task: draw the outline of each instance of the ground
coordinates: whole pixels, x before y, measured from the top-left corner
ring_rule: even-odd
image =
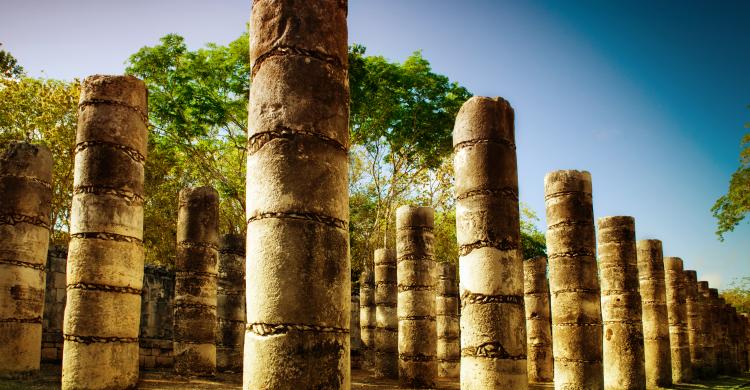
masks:
[[[223,373],[212,379],[187,379],[176,377],[172,372],[156,371],[142,371],[139,389],[186,389],[201,390],[224,389],[242,389],[241,374],[229,374]],[[40,376],[26,380],[0,380],[0,390],[55,390],[60,388],[60,365],[43,365]],[[733,389],[750,388],[750,372],[741,376],[731,377],[723,376],[713,380],[694,384],[681,384],[674,387],[676,389],[686,390],[695,389]],[[398,388],[396,381],[374,379],[367,371],[359,370],[352,370],[352,390],[394,389]],[[458,381],[441,381],[438,389],[459,389]],[[553,388],[551,384],[530,385],[531,390]]]

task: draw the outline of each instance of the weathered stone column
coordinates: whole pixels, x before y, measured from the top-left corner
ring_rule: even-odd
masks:
[[[437,348],[438,376],[445,378],[458,378],[460,374],[460,321],[459,312],[460,300],[458,292],[458,283],[456,279],[456,268],[454,264],[446,262],[438,263],[438,274],[436,298]]]
[[[703,339],[703,345],[705,356],[705,374],[707,378],[712,378],[716,376],[716,356],[714,334],[713,327],[714,315],[712,307],[708,281],[698,281],[698,292],[702,306],[702,312],[701,319]]]
[[[362,367],[366,369],[372,369],[374,362],[375,344],[376,322],[375,290],[374,285],[374,273],[371,265],[367,265],[366,269],[362,271],[360,278],[360,314],[361,341]]]
[[[349,106],[347,24],[348,0],[266,0],[255,1],[252,7],[250,53],[252,84],[250,89],[247,179],[247,333],[245,339],[244,389],[294,389],[307,388],[334,389],[350,387],[350,312],[351,282],[349,254],[348,152],[349,146]]]
[[[744,350],[744,354],[742,357],[745,362],[745,371],[750,370],[750,318],[750,314],[746,313],[741,313],[742,327],[743,334],[744,340],[743,344]]]
[[[374,273],[376,317],[374,376],[384,378],[398,378],[398,326],[397,303],[398,298],[396,256],[395,250],[381,248],[374,251]]]
[[[738,333],[736,316],[737,316],[736,310],[732,305],[727,303],[725,306],[728,314],[727,324],[728,326],[728,333],[727,342],[728,358],[730,373],[735,374],[740,373],[739,350],[738,342],[740,342]]]
[[[67,300],[64,317],[64,344],[62,370],[62,389],[106,389],[135,387],[139,376],[139,330],[144,263],[143,239],[143,197],[144,166],[147,149],[147,91],[143,82],[131,76],[96,76],[87,77],[82,84],[79,106],[75,153],[74,185],[70,223],[70,238],[67,267]]]
[[[672,369],[672,377],[673,383],[687,382],[692,379],[692,373],[690,359],[689,339],[687,325],[687,311],[686,304],[685,285],[682,259],[675,257],[665,257],[665,279],[669,326]]]
[[[637,242],[637,254],[639,281],[639,287],[642,303],[642,315],[644,342],[645,367],[647,388],[668,387],[672,385],[672,372],[668,315],[666,299],[665,273],[663,256],[662,241],[652,239],[650,240],[641,240]]]
[[[550,307],[549,283],[547,277],[547,258],[543,255],[524,261],[524,298],[525,302],[528,360],[528,378],[530,383],[538,383],[553,382],[553,361]]]
[[[611,216],[598,219],[598,245],[600,280],[602,292],[601,297],[603,332],[603,365],[608,368],[604,371],[604,388],[613,390],[626,389],[646,389],[644,347],[641,302],[637,264],[637,254],[635,238],[635,222],[632,216]]]
[[[219,195],[212,187],[184,188],[179,194],[179,206],[177,226],[177,246],[174,309],[174,371],[181,375],[211,376],[215,374],[217,366],[216,333],[217,313],[217,269],[219,242],[218,229]]]
[[[689,347],[691,366],[693,374],[693,378],[697,379],[706,377],[705,372],[705,357],[703,336],[701,331],[702,325],[701,320],[702,308],[699,299],[697,280],[697,272],[693,270],[684,270],[685,283],[686,305]]]
[[[602,347],[602,333],[599,278],[597,271],[595,233],[593,216],[591,175],[585,171],[564,170],[546,174],[545,181],[546,218],[548,225],[546,236],[549,261],[549,278],[551,294],[553,350],[555,363],[554,370],[555,389],[579,389],[594,390],[603,388]]]
[[[517,165],[515,146],[514,111],[508,102],[501,98],[473,97],[463,104],[457,116],[453,134],[456,206],[457,239],[459,247],[459,269],[461,288],[461,369],[460,380],[462,388],[477,389],[508,388],[523,389],[527,387],[526,337],[524,315],[522,257],[520,247]]]
[[[216,339],[216,361],[217,371],[238,373],[242,371],[246,313],[245,308],[245,236],[233,234],[226,234],[221,237],[220,244],[218,266],[217,306],[218,329]]]
[[[6,152],[0,159],[0,303],[0,377],[17,377],[31,374],[39,370],[41,356],[42,334],[42,320],[45,296],[45,271],[50,229],[50,207],[52,195],[51,183],[52,157],[50,151],[44,146],[25,143],[10,143]]]
[[[351,368],[356,368],[358,369],[362,367],[361,341],[360,318],[360,295],[352,295],[351,299],[350,320],[350,352]]]
[[[434,388],[438,372],[437,353],[436,294],[436,266],[433,249],[434,241],[434,210],[428,207],[415,207],[406,205],[398,208],[396,214],[397,272],[398,296],[397,308],[398,320],[399,382],[402,387],[413,388]]]
[[[716,361],[716,374],[725,374],[725,365],[723,324],[723,299],[719,297],[718,290],[715,288],[709,288],[709,301],[712,312],[712,335],[714,343],[714,353]]]

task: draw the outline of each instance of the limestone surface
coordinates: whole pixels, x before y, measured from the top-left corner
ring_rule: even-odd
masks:
[[[212,187],[184,188],[179,194],[179,204],[177,228],[177,245],[174,310],[174,369],[177,374],[189,376],[211,376],[216,373],[217,363],[216,335],[217,331],[217,269],[219,244],[218,223],[219,195]]]
[[[642,303],[642,316],[644,343],[646,381],[648,388],[667,387],[672,386],[672,369],[666,296],[665,274],[662,244],[659,240],[652,239],[637,241],[637,253],[639,284]]]
[[[436,308],[436,264],[434,260],[434,209],[426,207],[400,206],[396,212],[397,276],[398,296],[397,303],[398,325],[399,377],[400,387],[411,388],[434,388],[438,376]]]
[[[547,277],[547,258],[543,256],[538,256],[534,258],[525,260],[523,264],[524,268],[524,296],[526,316],[527,343],[528,355],[528,378],[530,383],[538,383],[553,382],[553,360],[550,306],[550,300],[549,283]]]
[[[711,300],[709,283],[706,281],[698,281],[698,293],[702,306],[701,320],[702,326],[701,332],[703,337],[703,346],[705,357],[705,369],[704,373],[706,378],[711,378],[716,377],[717,367],[715,343],[713,330],[714,324],[714,315]]]
[[[672,369],[672,379],[674,383],[689,382],[692,378],[692,374],[690,358],[689,338],[688,334],[685,284],[682,259],[675,257],[666,257],[664,260],[665,272],[665,280],[668,315]]]
[[[0,159],[0,357],[0,377],[17,377],[26,376],[39,370],[42,345],[42,321],[45,297],[45,268],[49,241],[52,168],[52,155],[45,146],[19,142],[8,145],[7,151]]]
[[[391,249],[380,248],[374,252],[374,271],[376,318],[376,325],[374,349],[374,376],[381,378],[398,378],[398,323],[397,306],[398,300],[396,252]]]
[[[82,84],[79,105],[75,152],[74,182],[70,224],[70,238],[67,267],[67,300],[64,317],[64,342],[62,372],[62,389],[109,389],[135,387],[139,374],[139,329],[144,262],[143,241],[144,166],[147,149],[147,90],[143,82],[131,76],[96,76],[87,77]]]
[[[452,263],[442,262],[437,265],[438,274],[436,298],[437,347],[438,377],[445,378],[458,378],[460,373],[460,300],[458,290],[458,283],[456,279],[456,268]]]
[[[604,388],[608,390],[637,389],[646,389],[646,382],[644,360],[644,346],[641,297],[639,291],[639,286],[634,218],[627,216],[612,216],[598,219],[598,247],[601,291],[603,334]]]
[[[219,245],[217,296],[217,314],[218,324],[216,340],[216,366],[218,371],[227,372],[242,372],[246,312],[245,307],[245,236],[233,234],[226,234],[221,237]]]
[[[459,269],[461,288],[461,367],[460,380],[462,388],[480,389],[508,388],[527,389],[526,335],[523,290],[523,269],[520,246],[517,163],[515,145],[514,112],[509,103],[502,98],[474,97],[463,104],[457,116],[453,133],[457,237],[459,248]]]
[[[546,235],[549,263],[549,279],[551,294],[551,306],[555,388],[561,390],[594,390],[603,388],[601,307],[599,278],[597,273],[595,233],[593,216],[591,175],[585,171],[563,170],[547,174],[545,178],[545,198],[548,229]]]
[[[348,225],[349,216],[348,199],[349,100],[346,19],[348,4],[346,0],[258,0],[252,5],[250,53],[252,84],[250,89],[246,194],[247,234],[247,328],[245,340],[243,389],[337,389],[350,387],[350,313],[351,292]]]
[[[686,306],[689,348],[691,365],[694,379],[705,378],[705,356],[704,343],[702,329],[702,307],[699,298],[698,289],[697,272],[693,270],[684,270],[685,285]]]
[[[374,361],[376,322],[375,290],[374,285],[374,273],[372,268],[372,264],[369,264],[366,269],[362,271],[360,278],[360,299],[359,306],[360,310],[359,317],[361,343],[362,367],[368,369],[372,368]]]
[[[360,310],[359,303],[361,298],[357,295],[352,295],[351,300],[350,347],[351,369],[360,369],[362,364],[361,345],[362,345],[361,338],[360,321],[359,323]]]

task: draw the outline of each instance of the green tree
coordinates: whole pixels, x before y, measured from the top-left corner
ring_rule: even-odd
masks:
[[[9,78],[18,78],[24,75],[24,69],[18,63],[15,57],[8,52],[4,50],[0,50],[0,77]],[[1,42],[0,46],[2,46]]]
[[[146,202],[144,219],[145,231],[144,240],[148,250],[147,260],[154,263],[171,264],[176,236],[177,194],[181,188],[189,186],[211,185],[220,193],[220,228],[223,233],[245,233],[245,178],[247,123],[247,104],[249,92],[249,73],[248,35],[246,33],[226,46],[211,44],[194,51],[189,50],[181,36],[172,34],[163,37],[158,45],[142,48],[130,57],[126,72],[144,80],[149,90],[149,119],[153,126],[149,140],[149,157],[146,168]]]
[[[743,137],[741,142],[740,165],[737,170],[733,173],[730,180],[728,192],[716,201],[711,210],[717,221],[717,229],[716,233],[719,239],[723,242],[725,233],[733,231],[736,226],[742,221],[750,210],[750,132]],[[744,126],[750,129],[750,122]]]
[[[720,294],[725,300],[725,301],[733,306],[741,313],[750,313],[750,277],[743,277],[733,280],[730,284],[728,289],[722,291]]]
[[[66,244],[68,240],[73,181],[73,166],[76,128],[77,124],[77,107],[80,91],[77,79],[71,82],[23,77],[19,79],[0,78],[0,143],[0,153],[4,153],[4,149],[10,141],[23,141],[45,144],[53,154],[53,177],[52,182],[53,194],[50,220],[54,223],[51,238],[53,244]]]

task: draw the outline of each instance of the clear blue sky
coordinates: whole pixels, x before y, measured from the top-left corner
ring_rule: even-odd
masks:
[[[556,169],[585,169],[593,172],[595,216],[634,215],[639,238],[660,238],[664,243],[665,255],[683,257],[687,268],[698,270],[699,277],[724,288],[734,277],[750,276],[750,227],[746,222],[721,244],[714,236],[715,224],[709,210],[715,199],[726,191],[728,180],[738,163],[739,142],[750,112],[750,1],[651,1],[591,2],[507,1],[350,0],[350,41],[366,45],[368,52],[399,61],[419,48],[437,71],[464,85],[476,95],[504,96],[515,107],[521,196],[541,217],[540,226],[544,228],[543,174]],[[0,42],[15,55],[31,75],[67,79],[95,73],[122,73],[125,59],[143,45],[154,45],[159,37],[172,32],[184,35],[192,49],[209,42],[227,43],[243,32],[250,12],[249,0],[173,0],[116,2],[101,0],[3,0],[0,15]]]

